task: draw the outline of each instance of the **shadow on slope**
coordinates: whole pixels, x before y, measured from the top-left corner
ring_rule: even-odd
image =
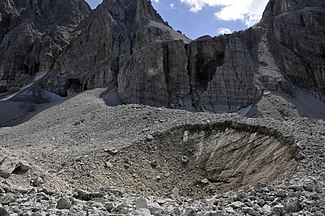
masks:
[[[57,95],[47,91],[36,85],[37,86],[29,86],[24,90],[14,94],[8,95],[0,100],[0,127],[11,127],[25,122],[37,114],[65,100],[66,99]]]

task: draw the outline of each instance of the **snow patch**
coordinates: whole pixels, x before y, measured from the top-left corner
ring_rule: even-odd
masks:
[[[217,114],[215,112],[211,111],[208,109],[203,107],[202,109],[204,113],[215,114]]]
[[[253,106],[254,105],[250,105],[250,106],[243,108],[237,111],[236,113],[242,116],[246,116],[251,110]]]
[[[41,96],[43,100],[44,99],[47,103],[54,103],[59,101],[62,100],[62,97],[58,95],[45,90],[43,90],[41,94],[43,95]]]

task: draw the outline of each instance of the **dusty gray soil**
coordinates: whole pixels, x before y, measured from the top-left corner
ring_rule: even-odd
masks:
[[[325,127],[324,121],[304,118],[294,118],[283,122],[269,118],[248,119],[233,114],[223,115],[213,115],[137,105],[107,107],[99,96],[103,90],[99,89],[81,94],[52,106],[33,116],[27,122],[11,127],[4,127],[0,129],[1,150],[3,157],[0,168],[10,170],[9,176],[2,178],[3,193],[0,197],[0,203],[4,210],[13,214],[15,206],[22,213],[32,213],[31,207],[23,202],[2,202],[1,198],[11,195],[42,203],[37,197],[41,190],[54,190],[50,193],[45,193],[49,201],[34,211],[40,213],[51,212],[55,215],[76,215],[76,211],[83,215],[113,215],[119,213],[131,215],[207,215],[214,213],[229,215],[249,214],[254,215],[278,215],[289,213],[300,215],[322,215],[325,211],[324,207]],[[72,206],[64,210],[58,209],[56,205],[60,197],[66,197]],[[23,171],[17,163],[25,160],[29,165],[28,171]],[[136,202],[143,195],[146,203],[144,208],[137,207]],[[76,190],[95,191],[95,195],[82,196]],[[17,187],[23,187],[33,191],[29,193],[17,192]],[[109,202],[115,207],[110,209],[104,206]],[[119,194],[108,198],[112,190]],[[96,202],[99,206],[93,206],[86,201]],[[156,212],[151,208],[158,205],[160,210]],[[76,210],[80,203],[82,210]]]

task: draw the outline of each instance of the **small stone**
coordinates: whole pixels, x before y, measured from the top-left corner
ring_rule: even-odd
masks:
[[[289,198],[287,201],[286,206],[286,210],[288,213],[292,213],[297,212],[300,210],[300,206],[299,201],[297,198]]]
[[[237,201],[235,202],[230,204],[231,207],[235,209],[240,208],[244,206],[245,206],[245,204],[239,201]]]
[[[145,208],[141,208],[143,209],[139,209],[135,211],[134,215],[137,216],[151,216],[150,210]]]
[[[183,142],[187,142],[189,138],[189,131],[185,131],[183,137]]]
[[[1,162],[0,167],[0,177],[7,178],[9,178],[12,173],[16,168],[17,162],[16,160],[10,157],[4,157]]]
[[[180,191],[176,186],[172,191],[172,195],[177,196],[179,196]]]
[[[157,162],[158,161],[154,160],[150,162],[150,165],[154,168],[158,167],[157,166]]]
[[[113,211],[119,213],[119,214],[123,214],[127,215],[129,214],[131,210],[129,206],[125,203],[123,203],[119,205],[114,208]]]
[[[74,195],[72,196],[75,198],[81,200],[88,201],[92,199],[93,198],[92,194],[86,191],[79,189],[77,190],[76,190]]]
[[[154,215],[162,215],[158,213],[161,213],[163,211],[162,207],[157,203],[150,203],[149,208],[151,214]]]
[[[203,180],[202,178],[201,183],[206,185],[210,183],[210,181],[206,178],[204,179]]]
[[[256,192],[253,188],[249,193],[250,196],[256,196]]]
[[[263,213],[266,213],[267,214],[271,213],[271,207],[268,205],[264,205],[262,208]]]
[[[257,214],[255,210],[253,208],[249,207],[243,207],[241,210],[244,212],[242,213],[246,213],[250,215],[256,216]]]
[[[294,155],[295,159],[299,161],[305,159],[306,157],[306,155],[301,151],[299,151]]]
[[[256,200],[258,205],[261,207],[265,205],[265,201],[263,199],[257,198]]]
[[[227,213],[236,214],[236,210],[235,212],[234,209],[232,207],[228,207],[226,208],[225,209],[225,210]]]
[[[16,198],[13,194],[9,193],[7,194],[3,195],[5,196],[0,196],[0,204],[5,205],[7,205],[15,201],[16,199]]]
[[[113,168],[113,164],[110,162],[109,161],[105,162],[106,169],[107,168]]]
[[[163,199],[157,199],[157,201],[156,201],[159,205],[163,205],[167,203],[167,200]]]
[[[155,138],[151,135],[147,135],[146,139],[149,141],[155,140],[153,139]]]
[[[276,196],[278,197],[285,198],[287,195],[286,191],[282,190],[280,190],[276,192]]]
[[[271,94],[271,92],[269,91],[267,91],[262,94],[265,96],[270,96]]]
[[[44,184],[44,182],[43,178],[39,177],[37,177],[33,179],[31,183],[32,183],[32,186],[37,187],[38,187],[43,184]]]
[[[17,164],[16,169],[19,169],[24,172],[28,171],[30,168],[30,164],[25,161],[21,161]]]
[[[283,214],[284,210],[284,206],[281,204],[279,204],[273,207],[273,212]]]
[[[246,198],[247,195],[245,191],[240,190],[239,192],[238,190],[237,197],[238,200],[244,200],[242,199]]]
[[[114,148],[110,148],[112,149],[105,149],[104,151],[110,154],[115,155],[119,152],[118,149]]]
[[[114,210],[114,204],[110,202],[108,202],[104,204],[104,208],[108,211],[110,211],[108,212],[112,211],[113,208]]]
[[[72,205],[70,201],[70,200],[67,199],[63,197],[61,198],[57,201],[57,209],[70,209]]]
[[[144,198],[140,198],[135,201],[135,205],[137,210],[142,209],[147,209],[148,207],[147,200]]]
[[[9,212],[2,207],[0,207],[0,215],[3,216],[10,216]]]
[[[308,191],[309,192],[313,192],[315,189],[315,185],[311,182],[307,182],[309,183],[305,183],[303,186],[304,190]]]
[[[302,141],[298,141],[300,142],[296,143],[296,146],[300,149],[304,149],[305,147],[305,143]]]
[[[189,158],[186,156],[182,156],[181,161],[184,165],[185,164],[189,163]]]
[[[303,186],[299,185],[291,185],[287,188],[294,190],[295,191],[303,191]]]

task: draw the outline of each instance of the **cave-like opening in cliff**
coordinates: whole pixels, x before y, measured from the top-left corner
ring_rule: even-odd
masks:
[[[67,89],[73,90],[74,92],[78,93],[82,91],[83,89],[82,90],[82,85],[80,79],[78,78],[71,78],[67,80]]]
[[[203,55],[198,55],[197,60],[197,66],[196,70],[197,72],[196,77],[200,86],[203,90],[206,90],[209,82],[212,80],[216,72],[216,68],[219,67],[224,64],[224,54],[222,53],[216,53],[214,57],[211,59],[207,61],[205,56]]]

